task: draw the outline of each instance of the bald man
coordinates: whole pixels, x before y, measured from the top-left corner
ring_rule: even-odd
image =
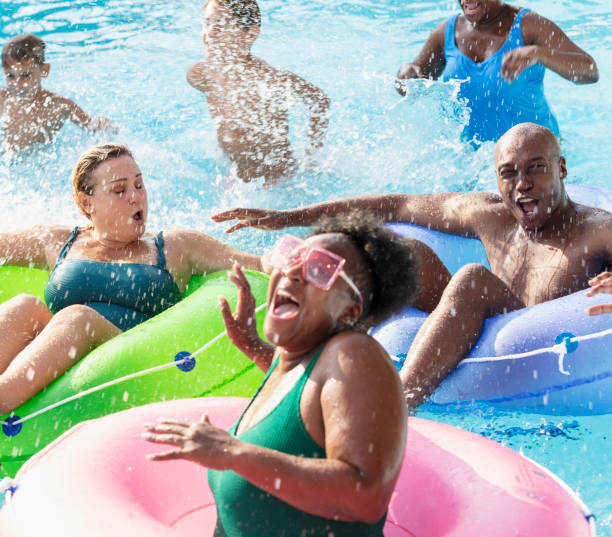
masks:
[[[214,220],[242,219],[227,231],[249,226],[276,229],[287,226],[308,225],[324,214],[333,215],[359,208],[373,211],[388,221],[408,222],[445,232],[480,239],[484,246],[492,270],[477,264],[466,265],[450,278],[441,270],[434,278],[430,272],[437,264],[427,256],[422,268],[423,275],[430,281],[448,282],[438,294],[439,301],[417,334],[400,373],[409,405],[416,406],[425,400],[475,344],[487,317],[557,298],[588,287],[588,281],[604,270],[612,269],[612,213],[578,204],[569,199],[563,182],[567,174],[566,163],[555,137],[548,128],[524,122],[512,128],[498,141],[495,153],[496,174],[500,195],[489,193],[450,193],[413,195],[395,194],[358,196],[285,211],[250,209],[236,209],[213,216]]]

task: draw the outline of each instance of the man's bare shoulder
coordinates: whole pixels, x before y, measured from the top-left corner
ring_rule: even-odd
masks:
[[[575,203],[574,204],[578,217],[578,221],[583,225],[586,226],[590,229],[595,230],[599,229],[606,230],[612,229],[612,213],[604,209]]]
[[[72,100],[47,90],[41,89],[41,90],[37,98],[38,105],[49,115],[57,116],[61,115],[66,117],[73,110],[76,105]]]
[[[209,64],[205,59],[194,64],[188,69],[186,77],[189,84],[193,87],[202,91],[205,91],[208,83],[211,77],[211,69]]]

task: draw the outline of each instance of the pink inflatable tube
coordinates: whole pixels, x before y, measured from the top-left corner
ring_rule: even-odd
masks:
[[[19,472],[0,512],[0,534],[4,537],[207,537],[212,535],[216,517],[214,500],[207,486],[205,469],[189,462],[152,463],[144,455],[163,447],[146,443],[140,436],[144,424],[160,417],[180,417],[196,420],[207,410],[213,423],[228,428],[245,405],[245,399],[206,398],[163,402],[135,408],[77,425],[31,459]],[[410,417],[405,461],[389,509],[385,532],[386,537],[410,536],[414,537],[533,536],[578,537],[594,535],[592,517],[577,497],[555,476],[526,458],[494,442],[453,427]]]

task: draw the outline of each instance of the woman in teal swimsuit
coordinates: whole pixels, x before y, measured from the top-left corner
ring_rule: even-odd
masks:
[[[412,62],[400,66],[396,88],[404,95],[406,87],[402,80],[413,78],[441,78],[444,82],[453,79],[462,81],[458,97],[464,100],[470,109],[470,118],[464,134],[468,140],[495,141],[517,123],[530,122],[545,126],[559,135],[557,122],[546,101],[543,90],[545,67],[578,84],[593,83],[598,80],[598,70],[593,58],[573,43],[557,25],[536,13],[504,3],[500,0],[459,0],[462,12],[439,24],[429,37],[422,50]]]
[[[209,468],[209,483],[215,497],[218,515],[215,536],[246,537],[314,536],[319,537],[381,537],[387,508],[403,459],[406,419],[406,407],[398,375],[386,351],[363,330],[410,302],[416,286],[417,260],[406,240],[397,236],[362,212],[323,222],[306,241],[285,234],[264,259],[272,267],[264,334],[275,346],[260,341],[252,320],[253,304],[245,277],[237,266],[233,277],[241,293],[236,313],[232,315],[226,302],[222,300],[222,310],[231,339],[267,372],[265,380],[236,424],[227,432],[212,425],[205,416],[200,423],[164,419],[148,427],[145,439],[174,446],[170,451],[149,455],[152,460],[188,459]]]
[[[178,302],[192,275],[230,268],[235,260],[253,269],[260,269],[260,257],[238,251],[198,231],[174,230],[155,235],[145,232],[148,211],[147,196],[141,172],[128,149],[118,144],[104,144],[90,149],[81,156],[73,173],[73,188],[76,204],[89,220],[89,226],[81,229],[62,226],[39,227],[18,232],[0,234],[0,258],[3,264],[31,266],[52,270],[45,292],[48,307],[35,297],[20,295],[0,305],[0,415],[11,411],[36,394],[90,351],[116,335]]]

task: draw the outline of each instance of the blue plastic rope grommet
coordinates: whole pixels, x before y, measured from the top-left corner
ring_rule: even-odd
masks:
[[[8,437],[15,437],[21,432],[22,428],[22,423],[14,423],[22,418],[16,415],[12,415],[4,420],[6,422],[2,426],[2,430],[4,434]]]
[[[185,351],[180,351],[182,352],[177,353],[174,358],[175,362],[180,362],[176,364],[179,369],[184,372],[188,372],[194,369],[196,364],[196,359],[189,352]]]
[[[573,333],[565,332],[559,334],[555,339],[555,344],[558,344],[564,342],[566,346],[566,350],[568,354],[574,352],[578,348],[579,342],[577,341],[572,341],[572,339],[576,337]]]

